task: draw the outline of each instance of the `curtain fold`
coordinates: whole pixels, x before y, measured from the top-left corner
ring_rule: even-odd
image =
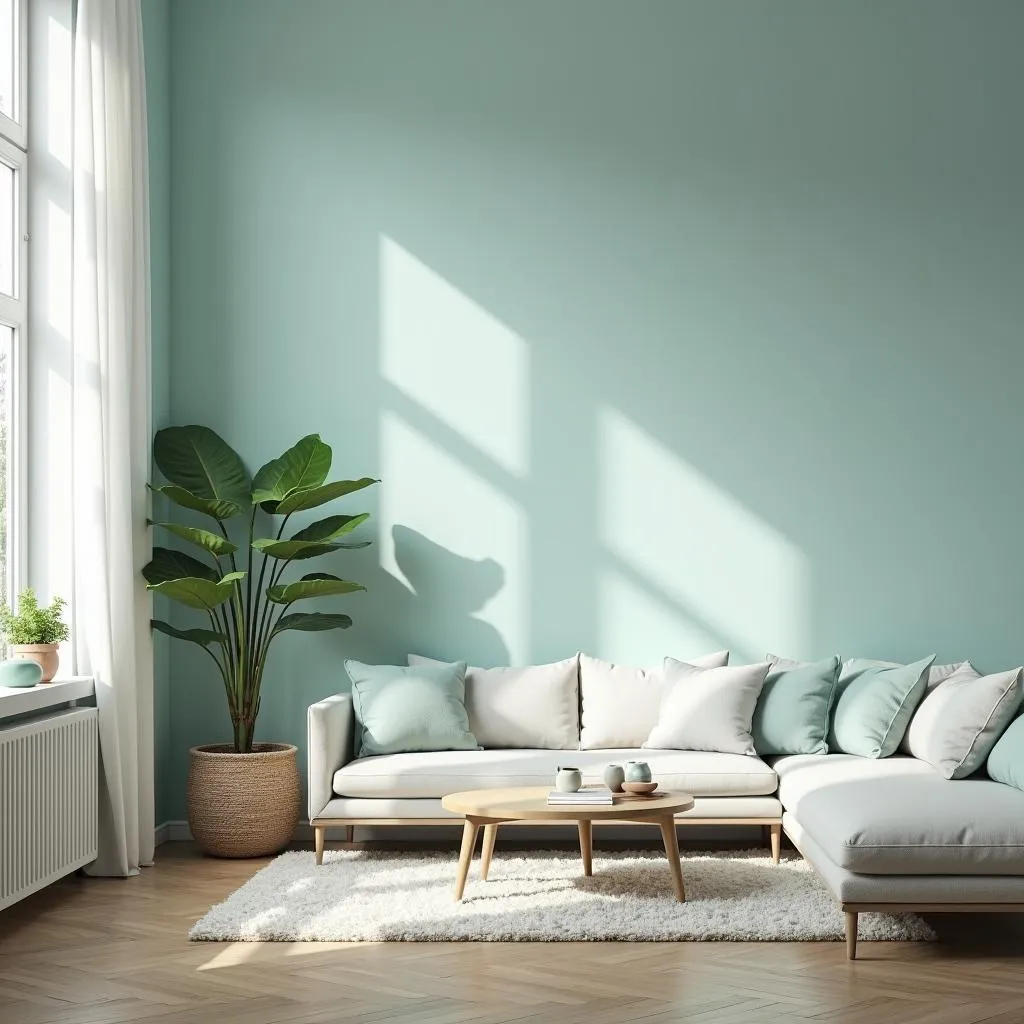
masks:
[[[149,624],[151,602],[138,572],[149,558],[147,481],[151,431],[148,146],[140,0],[78,0],[74,34],[73,263],[73,464],[71,494],[73,526],[74,620],[75,671],[95,677],[100,726],[101,773],[99,857],[87,870],[99,875],[130,875],[152,862],[154,842],[153,660]]]

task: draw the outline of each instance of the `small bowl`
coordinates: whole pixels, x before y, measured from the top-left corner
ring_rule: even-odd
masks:
[[[623,783],[623,790],[634,795],[649,795],[657,789],[658,783],[654,781],[648,782],[630,782],[628,781]]]

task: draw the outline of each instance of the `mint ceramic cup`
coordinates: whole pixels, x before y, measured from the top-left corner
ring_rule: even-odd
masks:
[[[625,782],[635,782],[648,783],[652,781],[652,774],[649,764],[645,761],[627,761],[625,765]]]

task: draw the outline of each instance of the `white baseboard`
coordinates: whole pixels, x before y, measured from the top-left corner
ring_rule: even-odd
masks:
[[[459,837],[460,833],[452,826],[357,826],[356,835],[359,840],[389,840],[399,842],[441,842]],[[725,820],[721,826],[692,826],[680,835],[684,838],[739,841],[752,840],[752,845],[757,845],[755,828],[750,826],[730,826]],[[535,827],[523,826],[516,829],[514,834],[524,841],[563,838],[557,834],[559,830],[565,830],[567,839],[575,841],[576,825],[557,826],[539,825]],[[170,842],[190,841],[192,837],[188,822],[183,820],[168,820],[155,828],[155,846]],[[649,826],[624,825],[615,827],[613,835],[621,841],[660,841],[656,832],[652,835]],[[293,838],[295,842],[309,843],[313,842],[313,832],[307,820],[303,820],[297,825]],[[327,841],[345,841],[344,827],[327,829]],[[462,825],[457,819],[453,824]]]
[[[187,821],[179,820],[168,820],[157,826],[155,830],[155,847],[167,842],[176,841],[189,841],[192,837]]]

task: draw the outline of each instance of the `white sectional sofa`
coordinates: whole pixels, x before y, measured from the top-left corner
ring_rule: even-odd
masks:
[[[354,758],[356,725],[352,697],[342,693],[310,706],[308,713],[308,809],[320,861],[327,828],[344,827],[351,843],[354,825],[460,824],[463,820],[442,809],[442,796],[471,788],[550,785],[557,765],[580,766],[586,783],[599,783],[605,764],[644,758],[665,789],[690,792],[695,806],[677,817],[679,825],[752,825],[769,829],[776,861],[783,830],[814,868],[846,914],[848,956],[856,956],[857,924],[860,912],[953,911],[1024,911],[1024,791],[987,779],[983,772],[951,782],[927,762],[902,754],[876,759],[845,754],[790,755],[763,760],[755,755],[618,747],[581,749],[563,734],[561,749],[528,747],[387,754]],[[585,747],[587,714],[583,708]]]
[[[846,913],[848,954],[855,957],[858,913],[868,912],[1024,911],[1024,792],[981,776],[949,781],[930,765],[904,754],[877,760],[841,754],[787,756],[774,759],[786,835],[814,867]]]

